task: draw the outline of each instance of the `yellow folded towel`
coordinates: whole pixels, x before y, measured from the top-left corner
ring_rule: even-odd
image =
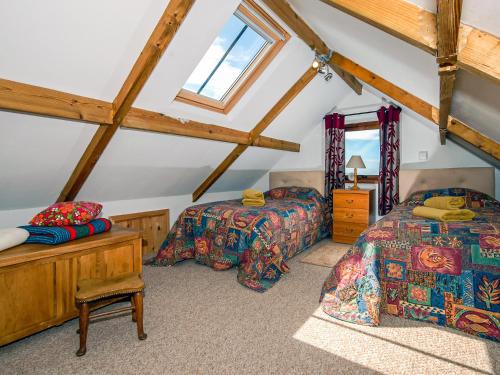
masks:
[[[254,199],[263,200],[264,198],[264,194],[260,191],[259,191],[252,189],[247,189],[243,191],[243,198],[246,199]]]
[[[440,197],[435,197],[429,198],[424,201],[424,206],[438,209],[451,210],[458,209],[462,208],[465,204],[465,199],[462,197],[442,196],[438,196]]]
[[[417,216],[446,222],[451,221],[470,221],[475,217],[475,213],[472,210],[464,209],[444,210],[430,207],[418,206],[413,209],[413,215]]]
[[[263,199],[248,199],[246,198],[242,200],[242,204],[245,206],[258,206],[260,207],[265,205],[265,200]]]

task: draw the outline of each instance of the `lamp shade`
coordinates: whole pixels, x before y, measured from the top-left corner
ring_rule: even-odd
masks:
[[[346,167],[351,168],[366,168],[366,167],[360,155],[353,155],[348,162],[346,166]]]

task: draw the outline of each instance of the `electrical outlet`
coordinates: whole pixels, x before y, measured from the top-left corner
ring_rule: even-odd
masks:
[[[426,151],[419,151],[418,154],[418,160],[421,161],[427,161],[428,159],[428,152]]]

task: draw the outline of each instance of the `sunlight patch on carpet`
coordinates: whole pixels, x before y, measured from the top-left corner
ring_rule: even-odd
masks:
[[[378,372],[390,374],[401,373],[424,373],[430,369],[435,373],[473,373],[492,374],[496,371],[492,360],[500,354],[498,344],[450,329],[419,322],[383,315],[380,327],[366,327],[339,321],[325,314],[319,307],[313,314],[294,334],[295,339]]]

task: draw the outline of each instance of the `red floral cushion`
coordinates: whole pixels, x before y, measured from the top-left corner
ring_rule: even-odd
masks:
[[[98,203],[79,201],[72,202],[66,202],[56,203],[50,206],[33,217],[29,224],[36,226],[57,226],[80,225],[86,224],[97,217],[100,213],[102,209],[102,205]]]

